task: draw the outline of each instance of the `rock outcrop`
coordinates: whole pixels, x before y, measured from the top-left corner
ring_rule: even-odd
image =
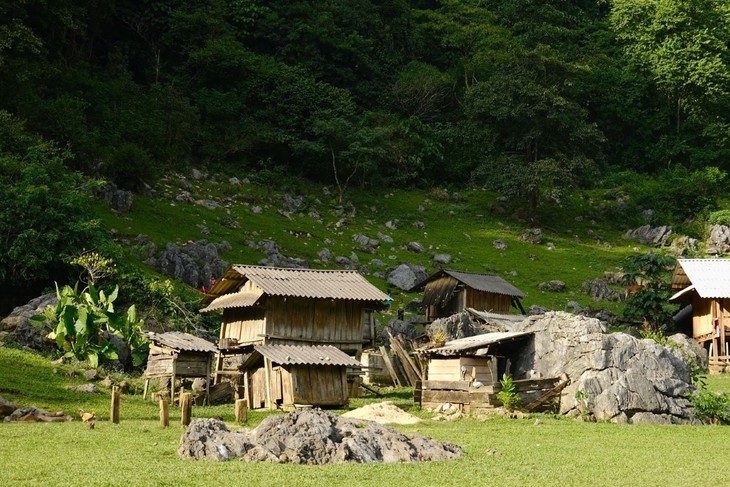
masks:
[[[11,313],[0,322],[0,331],[5,331],[9,332],[14,342],[23,347],[44,352],[56,350],[56,342],[46,337],[51,330],[47,327],[37,327],[30,321],[30,317],[42,314],[45,307],[49,305],[57,306],[58,299],[55,293],[49,293],[33,299],[26,304],[15,308]]]
[[[259,461],[315,465],[338,463],[368,463],[375,462],[390,463],[454,459],[463,455],[463,449],[451,443],[437,441],[427,437],[403,434],[394,429],[374,422],[361,419],[349,419],[317,409],[300,409],[285,415],[268,416],[256,429],[230,432],[222,421],[211,419],[195,419],[182,437],[178,450],[180,457],[191,459],[206,459],[223,461],[239,457],[246,461]]]
[[[695,389],[690,383],[690,373],[681,350],[663,346],[650,339],[639,339],[623,333],[608,333],[604,324],[596,319],[559,312],[551,312],[538,316],[532,316],[516,327],[516,331],[534,331],[534,338],[520,358],[513,365],[514,376],[531,378],[568,376],[570,383],[561,393],[561,413],[575,415],[586,414],[598,420],[622,423],[657,423],[686,424],[698,422],[693,416],[685,395]]]

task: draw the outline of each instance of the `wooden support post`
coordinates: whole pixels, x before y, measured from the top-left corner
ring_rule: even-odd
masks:
[[[265,389],[266,397],[266,406],[268,410],[273,410],[272,398],[271,381],[271,362],[268,357],[264,356],[264,367],[266,387]]]
[[[247,418],[247,403],[248,403],[246,399],[238,399],[235,403],[235,416],[236,422],[241,423],[246,422]]]
[[[160,398],[159,402],[160,412],[160,423],[162,427],[169,427],[169,404],[166,398]]]
[[[150,380],[149,378],[145,378],[144,388],[143,395],[143,400],[146,400],[146,397],[148,392]]]
[[[206,383],[205,388],[205,404],[210,406],[210,383],[211,375],[210,377],[212,362],[212,358],[209,353],[206,368],[206,375],[205,379]]]
[[[250,404],[252,403],[252,398],[249,385],[249,374],[248,370],[244,370],[243,372],[244,388],[244,397],[242,398],[246,399],[247,403]]]
[[[220,373],[218,373],[222,370],[223,362],[223,356],[221,351],[219,350],[216,357],[216,362],[214,374],[214,384],[218,384],[221,380]]]
[[[390,357],[385,347],[381,346],[379,349],[381,353],[384,363],[392,379],[395,386],[401,387],[401,384],[397,374],[394,366],[390,359]]]
[[[111,411],[110,415],[111,419],[114,424],[118,424],[120,421],[120,410],[119,412],[120,404],[120,399],[121,391],[118,386],[113,386],[112,390],[111,399]]]
[[[188,426],[191,420],[192,404],[192,393],[182,393],[180,396],[181,418],[181,424],[184,426]]]
[[[171,404],[175,405],[174,404],[175,387],[176,373],[176,367],[177,357],[175,354],[172,359],[172,371],[170,387],[171,399]]]

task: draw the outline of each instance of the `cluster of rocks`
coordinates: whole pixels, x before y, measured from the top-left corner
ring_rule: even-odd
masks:
[[[661,226],[653,227],[647,224],[637,228],[629,230],[625,233],[625,238],[647,245],[658,247],[668,247],[672,253],[679,256],[683,255],[687,252],[697,252],[700,246],[697,239],[687,236],[674,236],[671,226]],[[704,252],[708,255],[722,255],[730,253],[730,227],[723,225],[709,225],[707,229],[708,235],[704,243]]]
[[[694,390],[687,360],[697,360],[700,366],[707,366],[707,354],[693,341],[680,334],[670,338],[677,343],[677,347],[665,347],[650,339],[639,339],[624,333],[607,333],[606,325],[597,319],[557,312],[550,312],[543,315],[530,317],[514,330],[534,332],[534,337],[513,364],[514,377],[541,378],[567,376],[570,382],[561,394],[560,411],[565,414],[591,417],[597,420],[624,423],[657,423],[690,424],[698,422],[693,415],[686,395]]]
[[[456,459],[464,453],[462,448],[449,442],[441,442],[419,435],[409,435],[372,421],[346,418],[317,409],[299,409],[285,415],[269,416],[253,430],[229,431],[222,421],[215,419],[195,419],[182,436],[177,455],[187,459],[203,459],[223,461],[239,458],[245,461],[318,465],[338,463],[370,463],[374,462],[391,463]]]
[[[7,337],[21,347],[42,352],[49,352],[57,348],[55,341],[48,338],[51,328],[34,325],[30,318],[33,316],[42,314],[44,309],[48,306],[56,306],[58,303],[58,299],[55,293],[49,293],[30,300],[27,304],[16,307],[11,313],[0,321],[0,344]]]
[[[107,203],[112,210],[118,213],[127,213],[132,207],[134,197],[132,192],[118,188],[116,184],[109,182],[107,184],[96,192],[96,196]]]
[[[138,239],[138,246],[143,250],[146,264],[162,274],[179,280],[193,287],[197,288],[208,286],[212,280],[220,277],[228,266],[227,262],[220,257],[221,250],[230,250],[231,246],[227,241],[218,244],[209,242],[205,240],[191,241],[179,245],[171,242],[166,244],[163,250],[158,249],[156,245],[141,235]]]

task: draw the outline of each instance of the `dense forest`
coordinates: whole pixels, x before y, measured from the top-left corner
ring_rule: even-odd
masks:
[[[152,184],[169,169],[203,167],[238,174],[258,171],[298,175],[338,187],[341,195],[349,186],[481,186],[524,201],[532,212],[554,193],[630,179],[643,181],[657,202],[653,207],[679,221],[712,207],[730,161],[730,4],[724,0],[147,0],[0,0],[0,244],[0,282],[15,283],[52,276],[60,254],[104,238],[87,214],[82,195],[101,177],[133,191]]]

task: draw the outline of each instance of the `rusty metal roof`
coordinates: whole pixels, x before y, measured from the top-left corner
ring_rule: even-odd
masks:
[[[343,366],[357,368],[363,367],[359,361],[343,352],[334,346],[302,346],[280,345],[255,345],[254,350],[260,354],[268,358],[273,362],[282,365],[308,365],[331,366]]]
[[[343,299],[384,302],[391,298],[370,283],[356,271],[278,268],[261,266],[233,265],[226,271],[224,275],[210,290],[200,303],[204,306],[211,304],[216,298],[237,291],[243,283],[250,281],[261,289],[266,295],[317,298]]]
[[[148,332],[146,335],[149,340],[156,344],[174,349],[180,351],[188,351],[214,353],[218,351],[216,345],[204,339],[187,333],[179,332],[172,332],[160,333]]]
[[[672,288],[677,289],[682,287],[691,285],[701,298],[719,298],[730,297],[730,259],[679,259],[672,281]],[[678,297],[684,293],[677,293],[673,298]]]
[[[474,352],[492,345],[518,340],[524,339],[533,334],[533,332],[498,332],[494,333],[488,333],[459,339],[448,342],[442,347],[428,349],[424,348],[418,350],[427,355],[459,355],[468,352]]]

